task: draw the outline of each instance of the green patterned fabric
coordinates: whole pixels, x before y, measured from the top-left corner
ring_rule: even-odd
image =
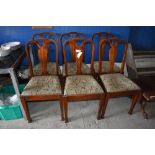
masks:
[[[88,94],[86,95],[91,94],[98,94],[103,93],[103,91],[101,87],[93,77],[89,75],[76,75],[72,76],[68,76],[66,79],[66,83],[65,86],[64,95],[79,95],[83,94],[81,95]]]
[[[70,62],[72,63],[67,63],[68,75],[76,75],[77,70],[76,65],[76,63],[74,62]],[[83,63],[82,66],[82,73],[85,74],[90,74],[90,69],[87,64]],[[66,75],[65,72],[65,64],[63,67],[63,75],[65,76]]]
[[[24,96],[42,95],[48,95],[61,94],[61,87],[60,82],[58,76],[34,76],[36,77],[32,77],[31,79],[28,83],[24,89],[24,90],[21,95]]]
[[[102,71],[100,72],[104,73],[108,73],[110,70],[110,65],[109,61],[102,61]],[[97,62],[94,62],[94,69],[96,73],[98,73],[99,67],[99,61],[95,61]],[[120,72],[120,68],[115,62],[114,67],[114,72]]]
[[[112,74],[105,74],[100,76],[101,79],[108,93],[109,92],[118,92],[125,91],[136,90],[140,90],[140,87],[132,81],[123,75],[119,73],[116,73]]]

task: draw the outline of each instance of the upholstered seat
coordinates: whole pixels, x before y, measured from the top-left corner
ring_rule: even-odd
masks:
[[[109,73],[110,69],[110,65],[109,61],[102,61],[102,68],[101,73]],[[97,62],[94,62],[94,67],[96,74],[98,72],[99,68],[99,61],[95,61]],[[114,67],[114,72],[120,72],[120,68],[115,62]]]
[[[56,71],[57,70],[56,67],[56,63],[48,62],[47,65],[47,71],[49,75],[56,75],[57,74]],[[34,75],[41,75],[41,64],[40,63],[36,65],[35,65],[33,69]]]
[[[123,75],[119,73],[114,73],[116,74],[109,74],[101,75],[100,77],[107,91],[108,92],[110,93],[115,92],[130,91],[136,90],[140,90],[139,86],[138,86],[133,82],[129,79],[127,78]]]
[[[56,75],[57,74],[56,71],[57,71],[56,67],[56,63],[48,62],[47,65],[47,73],[50,75]],[[23,79],[28,79],[28,78],[30,75],[29,69],[25,69],[23,70],[18,72],[18,75]],[[41,64],[40,63],[36,65],[33,67],[33,72],[34,76],[40,76],[42,74],[41,71]]]
[[[68,75],[75,75],[77,70],[76,67],[76,63],[74,62],[70,62],[72,63],[67,63]],[[83,63],[82,62],[82,66],[81,69],[83,74],[90,74],[90,69],[87,64]],[[63,74],[65,77],[65,65],[63,68]]]
[[[61,94],[61,87],[58,76],[34,76],[36,77],[32,77],[30,81],[28,83],[24,89],[24,90],[21,95],[24,96],[29,96],[44,95],[48,95]]]
[[[101,87],[94,78],[90,75],[76,75],[72,76],[68,76],[66,79],[66,82],[64,91],[64,95],[80,95],[84,94],[82,95],[88,94],[86,95],[91,94],[98,94],[103,93],[103,91]]]

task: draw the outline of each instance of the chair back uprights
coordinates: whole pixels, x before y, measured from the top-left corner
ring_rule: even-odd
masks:
[[[26,54],[28,59],[28,63],[30,71],[30,77],[34,76],[33,71],[32,61],[31,60],[29,50],[29,46],[37,46],[38,50],[37,51],[37,56],[40,62],[41,66],[41,75],[48,75],[47,70],[47,64],[49,61],[49,56],[48,58],[49,52],[53,52],[54,49],[56,53],[56,61],[55,66],[56,64],[56,69],[57,75],[59,74],[58,59],[58,41],[52,39],[38,38],[39,39],[29,41],[26,45],[25,48]],[[56,46],[54,47],[56,48],[51,50],[50,46],[53,45]]]
[[[66,40],[63,45],[63,52],[64,58],[65,70],[66,76],[68,76],[67,61],[66,54],[67,50],[66,49],[67,45],[69,45],[71,49],[71,57],[72,61],[76,62],[76,74],[78,75],[83,74],[82,71],[82,64],[84,61],[84,56],[86,48],[86,45],[89,44],[90,44],[91,48],[91,61],[90,70],[93,75],[94,71],[93,67],[94,59],[94,45],[93,41],[89,40],[87,40],[80,38],[71,38],[73,39]],[[81,44],[80,45],[78,44],[79,40]]]
[[[101,39],[99,46],[99,64],[98,73],[101,74],[102,68],[103,59],[106,45],[108,44],[110,45],[109,54],[109,66],[110,64],[109,68],[110,68],[108,73],[112,73],[116,72],[114,70],[114,66],[116,62],[116,58],[118,51],[119,53],[118,46],[123,45],[123,57],[121,61],[121,64],[120,73],[124,73],[124,69],[126,57],[128,45],[126,41],[115,38],[111,39]]]

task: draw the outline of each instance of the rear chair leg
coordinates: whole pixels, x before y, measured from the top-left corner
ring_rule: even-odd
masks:
[[[144,117],[144,119],[148,119],[148,115],[145,111],[145,103],[147,103],[143,101],[145,100],[142,95],[140,102],[141,110]]]
[[[26,118],[28,121],[28,123],[31,123],[32,122],[29,111],[28,106],[25,99],[22,97],[21,98],[21,102],[23,106],[26,116]]]
[[[100,97],[99,108],[98,109],[97,120],[100,120],[101,119],[102,109],[102,108],[104,104],[105,95],[101,95]]]

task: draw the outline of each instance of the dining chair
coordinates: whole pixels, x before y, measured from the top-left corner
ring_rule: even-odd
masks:
[[[115,39],[117,38],[116,35],[112,34],[114,33],[102,32],[96,32],[98,33],[94,33],[92,36],[92,40],[94,41],[95,45],[95,51],[96,49],[95,53],[97,58],[97,61],[94,60],[94,68],[96,72],[97,74],[97,72],[104,73],[108,73],[110,68],[110,66],[109,61],[101,59],[103,60],[100,61],[98,61],[99,51],[100,41],[103,39],[111,39],[115,38]],[[115,62],[114,65],[114,72],[120,72],[121,69],[119,65]],[[99,68],[100,64],[102,64],[102,67],[100,67]],[[107,51],[108,51],[108,45],[107,47]],[[105,55],[106,53],[106,52],[104,53]],[[102,61],[102,63],[100,62]],[[99,69],[101,68],[101,70]]]
[[[64,66],[63,64],[63,71],[62,69],[63,76],[66,76],[65,72],[66,74],[65,70],[67,67],[68,73],[67,71],[67,75],[75,75],[76,73],[76,65],[74,53],[74,48],[72,44],[70,42],[68,51],[66,48],[67,54],[68,58],[69,57],[68,55],[71,55],[70,58],[71,56],[70,60],[66,57],[64,57],[63,46],[63,44],[66,40],[74,38],[79,38],[86,39],[86,38],[85,34],[77,32],[67,32],[69,33],[65,33],[61,35],[60,40],[61,45],[62,49],[62,54],[63,62]],[[88,66],[89,65],[87,65],[84,63],[82,63],[82,69],[83,73],[84,73],[90,74],[90,70]],[[66,61],[67,63],[67,64],[65,63]],[[83,60],[84,62],[84,59]]]
[[[98,74],[100,74],[98,83],[99,82],[105,91],[106,96],[105,99],[104,106],[103,104],[101,118],[104,118],[105,113],[109,98],[126,96],[130,96],[132,97],[132,101],[130,109],[128,113],[131,114],[132,114],[133,109],[136,104],[140,98],[142,94],[141,95],[141,91],[140,87],[124,75],[123,73],[125,62],[128,45],[126,41],[121,40],[114,38],[116,39],[103,39],[100,41],[99,60]],[[104,54],[104,50],[107,44],[111,45],[110,46],[109,55],[109,63],[110,65],[109,70],[107,74],[103,74],[102,69],[102,58]],[[117,55],[120,51],[119,52],[118,48],[121,44],[122,47],[124,52],[123,51],[123,56],[121,64],[120,72],[119,73],[115,73],[114,66],[116,59]]]
[[[38,54],[38,46],[35,45],[37,44],[29,44],[29,46],[27,48],[28,52],[29,50],[29,55],[30,55],[29,59],[31,59],[31,63],[33,68],[33,74],[37,76],[37,75],[41,75],[41,65],[39,61]],[[58,42],[58,35],[54,33],[50,32],[44,32],[40,33],[37,33],[32,36],[32,40],[33,40],[37,42],[42,42],[41,38],[42,39],[52,39]],[[52,75],[56,75],[57,74],[56,71],[55,62],[50,62],[50,60],[47,64],[47,70],[48,74]],[[29,67],[28,69],[23,70],[25,71],[20,72],[20,76],[23,77],[24,77],[24,73],[29,75],[26,76],[30,77],[29,71]],[[52,54],[52,49],[53,48],[49,47],[50,51],[49,54]]]
[[[68,69],[66,66],[65,71],[66,75],[64,85],[64,95],[63,97],[64,113],[65,120],[66,124],[69,120],[68,119],[68,103],[69,101],[84,100],[93,100],[98,99],[100,100],[98,110],[97,119],[100,119],[102,107],[102,104],[104,104],[104,92],[100,85],[99,84],[95,79],[93,76],[94,72],[93,66],[94,52],[94,43],[90,40],[86,40],[82,38],[71,38],[73,39],[66,40],[63,45],[64,58],[66,57],[66,48],[68,44],[72,46],[70,47],[73,47],[73,54],[76,65],[75,71],[75,75],[69,75],[68,73]],[[86,45],[89,45],[91,48],[90,55],[91,53],[91,65],[89,69],[90,70],[90,74],[89,75],[84,72],[83,73],[82,67],[84,56],[86,49]],[[67,64],[66,59],[64,59],[66,65]],[[78,42],[81,41],[81,43],[79,46]]]
[[[20,96],[23,107],[25,111],[28,122],[30,122],[32,121],[30,115],[28,106],[28,102],[31,101],[37,101],[54,100],[58,100],[60,103],[61,116],[61,120],[64,120],[63,113],[63,103],[61,99],[62,95],[62,91],[61,80],[58,68],[58,42],[52,39],[48,39],[40,38],[39,39],[30,41],[25,45],[26,56],[28,57],[29,68],[30,72],[30,77],[31,77]],[[28,48],[30,44],[35,44],[38,48],[38,56],[40,61],[41,67],[41,75],[36,76],[35,74],[34,76],[34,70],[32,66],[32,65]],[[56,70],[56,75],[49,75],[49,73],[47,67],[48,61],[49,47],[52,43],[53,46],[55,46],[56,60],[55,66]],[[52,71],[52,68],[48,68],[51,69]],[[42,45],[41,43],[42,41]]]

